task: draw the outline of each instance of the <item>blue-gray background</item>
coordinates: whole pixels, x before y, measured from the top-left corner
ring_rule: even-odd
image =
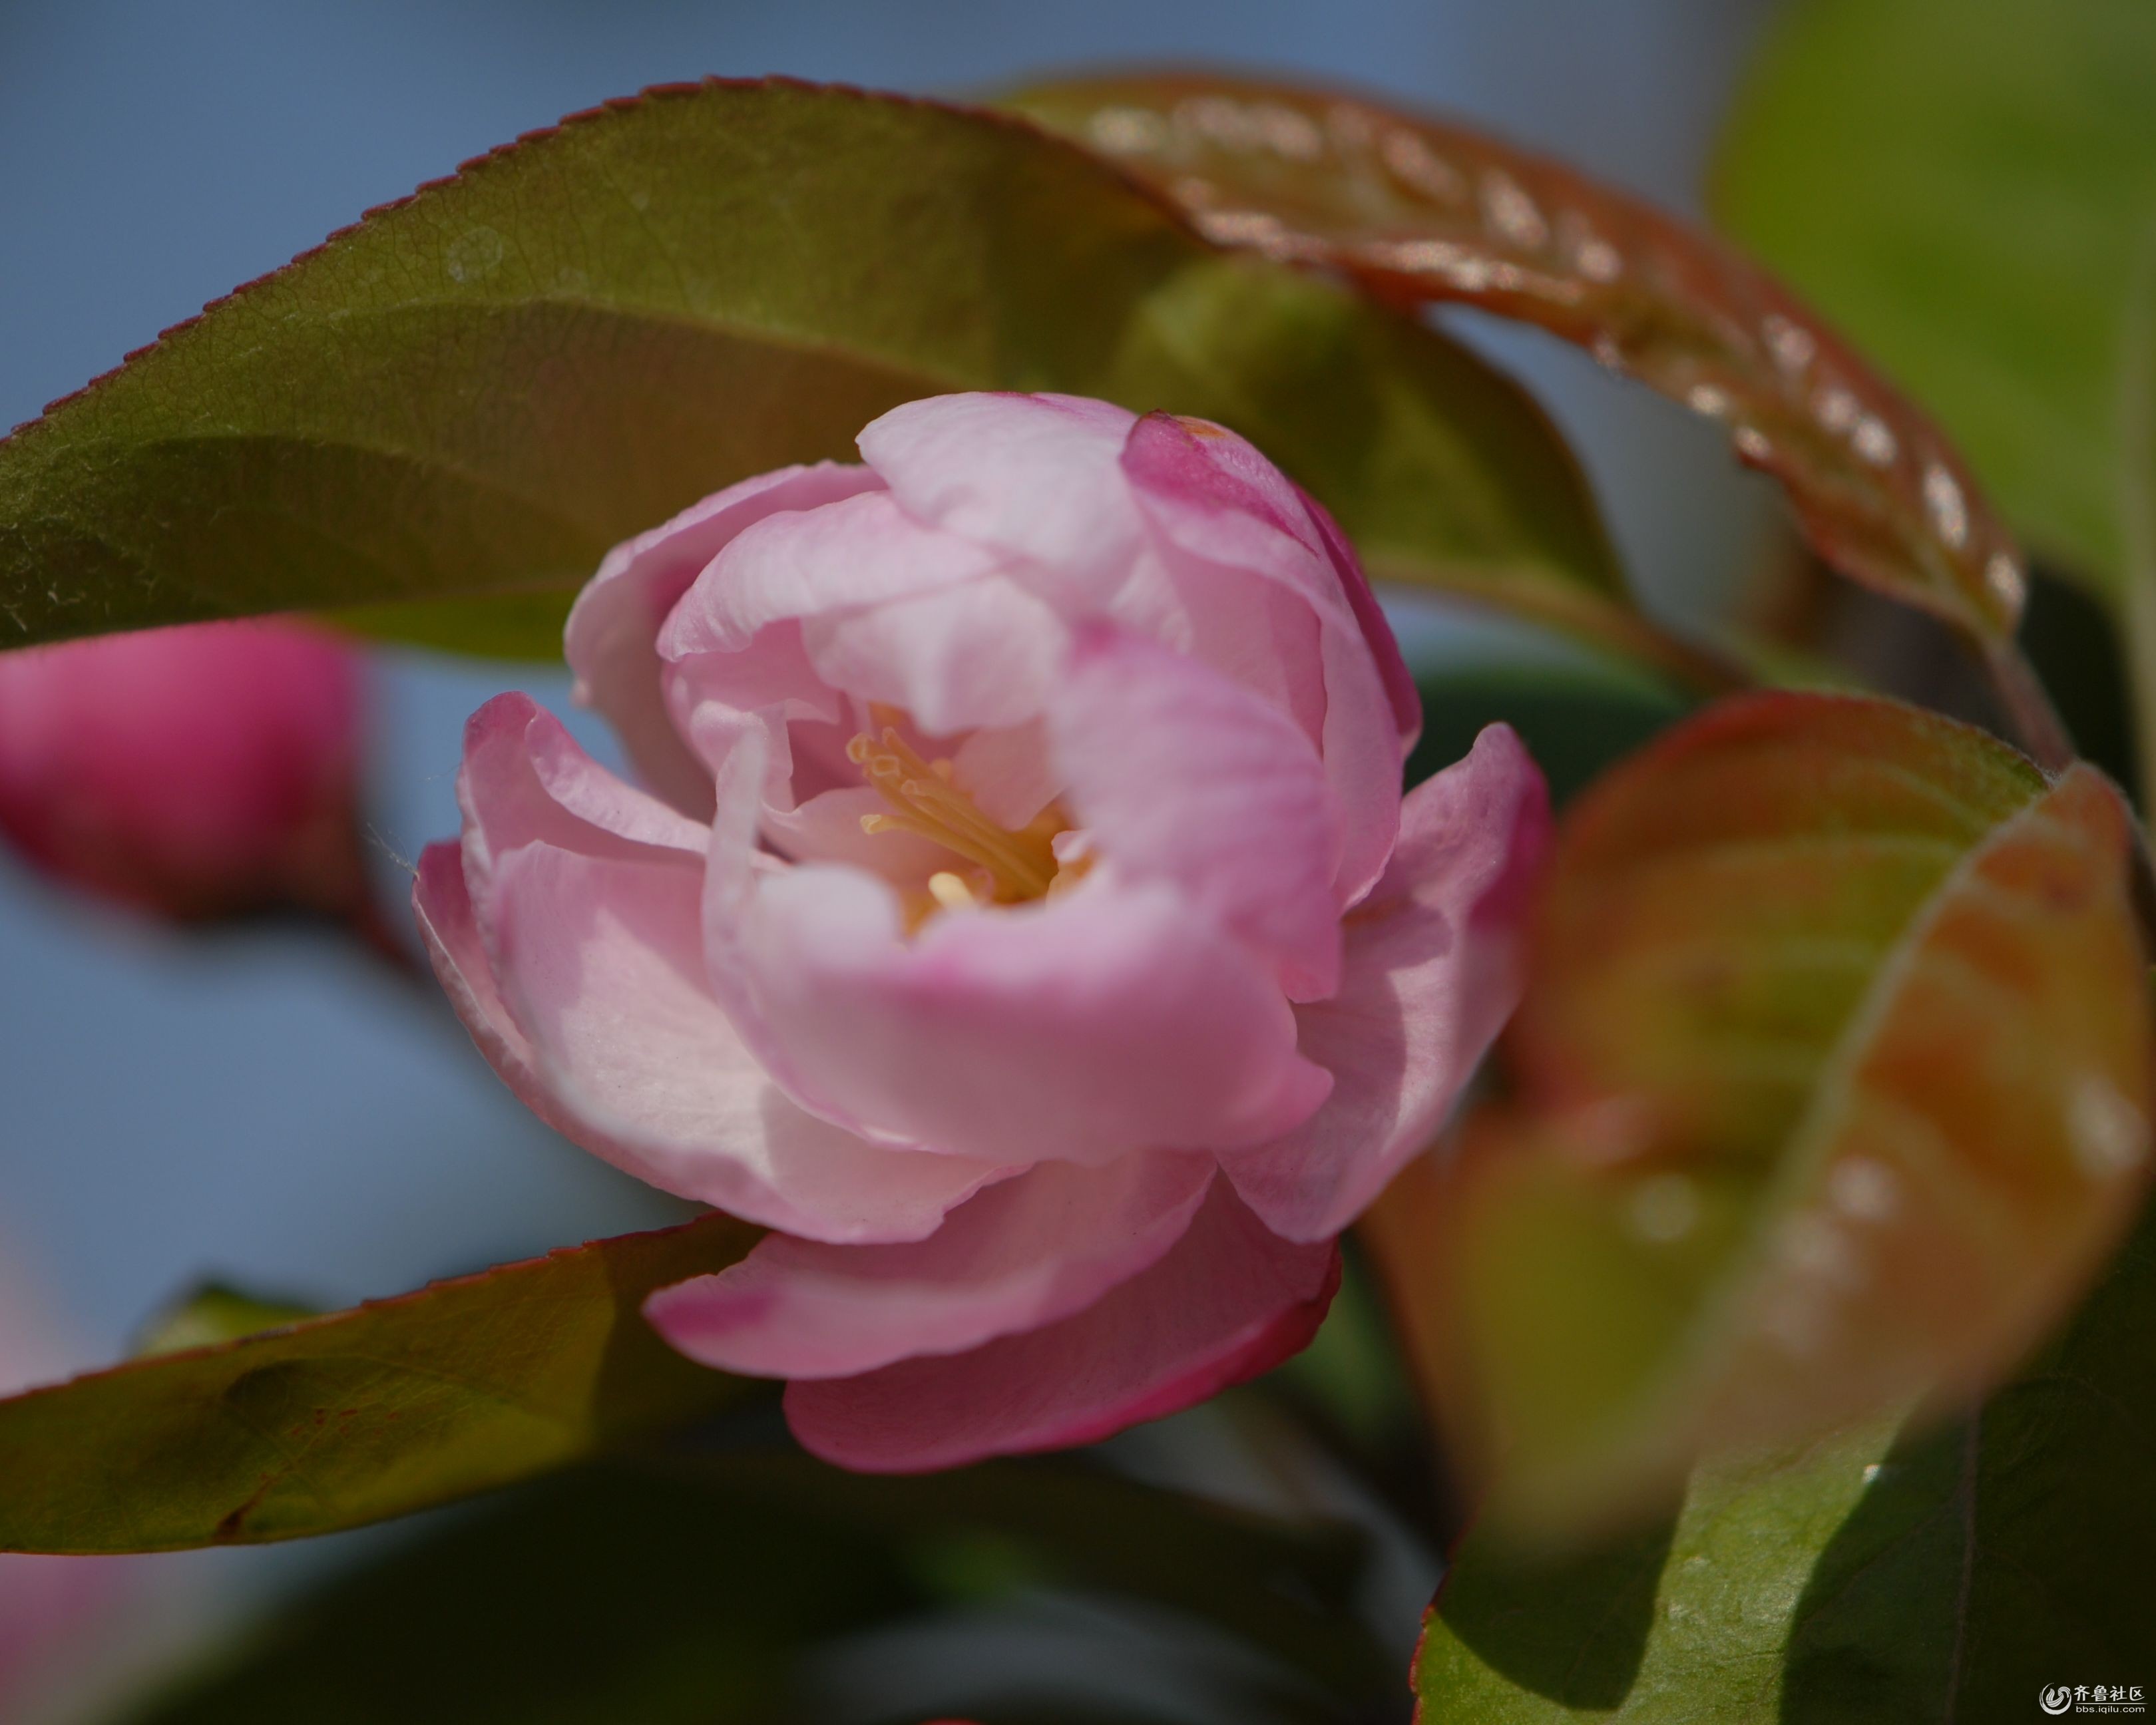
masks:
[[[1325,75],[1475,116],[1675,204],[1692,207],[1712,129],[1766,11],[1762,0],[1109,0],[1075,6],[913,0],[612,0],[192,1],[0,0],[0,426],[28,418],[167,326],[381,202],[521,131],[650,82],[772,71],[957,95],[1050,68],[1131,59],[1227,60]],[[288,935],[186,942],[66,904],[0,860],[0,1261],[38,1280],[85,1363],[110,1356],[158,1301],[204,1271],[336,1303],[664,1215],[655,1200],[535,1127],[495,1084],[458,1031],[357,958]],[[1500,356],[1546,386],[1582,440],[1636,572],[1671,603],[1713,588],[1761,531],[1759,504],[1712,438],[1533,340],[1498,337]],[[454,824],[450,783],[462,716],[511,678],[502,668],[379,655],[372,798],[385,892],[397,891],[395,860]],[[560,680],[524,671],[516,680],[559,705]]]

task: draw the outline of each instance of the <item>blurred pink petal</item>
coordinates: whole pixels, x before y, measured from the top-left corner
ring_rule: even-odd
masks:
[[[1132,1425],[1178,1411],[1270,1368],[1304,1347],[1321,1323],[1338,1282],[1336,1246],[1291,1244],[1269,1232],[1223,1183],[1217,1182],[1181,1241],[1148,1271],[1118,1285],[1078,1315],[956,1355],[910,1359],[856,1378],[793,1382],[784,1399],[789,1423],[803,1445],[825,1460],[865,1472],[917,1472],[961,1465],[990,1455],[1031,1452],[1094,1441]]]
[[[662,1291],[645,1307],[653,1322],[680,1351],[715,1367],[756,1375],[807,1378],[855,1375],[911,1356],[962,1352],[1001,1335],[1040,1327],[1092,1305],[1106,1291],[1154,1264],[1183,1235],[1216,1174],[1213,1158],[1189,1153],[1147,1151],[1098,1169],[1048,1163],[983,1191],[952,1211],[937,1233],[915,1244],[838,1248],[773,1234],[730,1269]]]

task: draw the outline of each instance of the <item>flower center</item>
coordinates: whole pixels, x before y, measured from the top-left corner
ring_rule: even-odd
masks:
[[[1052,843],[1070,824],[1054,803],[1021,829],[1007,829],[989,819],[955,780],[955,768],[949,759],[927,760],[887,722],[878,735],[858,734],[848,745],[847,754],[891,810],[861,817],[862,830],[870,834],[906,832],[924,838],[973,866],[963,871],[939,870],[927,882],[932,908],[957,908],[984,902],[1017,903],[1040,899],[1075,871],[1061,870]]]

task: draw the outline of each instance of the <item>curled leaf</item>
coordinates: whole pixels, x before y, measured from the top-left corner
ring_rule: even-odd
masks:
[[[1394,303],[1460,302],[1544,328],[1728,429],[1738,456],[1781,481],[1814,547],[1850,577],[1936,614],[1993,646],[2011,638],[2025,599],[2025,574],[2017,551],[1942,433],[1774,279],[1705,234],[1587,176],[1476,131],[1320,89],[1206,74],[1132,74],[1049,84],[1015,98],[1019,110],[1108,155],[1183,208],[1207,237],[1274,258],[1341,270]]]
[[[1378,1232],[1388,1271],[1420,1318],[1447,1407],[1465,1418],[1506,1511],[1550,1525],[1625,1509],[1630,1485],[1671,1479],[1702,1450],[1795,1442],[1927,1392],[1945,1399],[1984,1388],[2035,1343],[2091,1274],[2131,1213],[2148,1164],[2152,1019],[2129,886],[2133,826],[2116,788],[2085,766],[2052,782],[1980,732],[1883,701],[1784,694],[1724,702],[1635,756],[1581,799],[1563,833],[1537,908],[1530,990],[1505,1045],[1517,1092],[1475,1120],[1449,1178],[1406,1187]]]

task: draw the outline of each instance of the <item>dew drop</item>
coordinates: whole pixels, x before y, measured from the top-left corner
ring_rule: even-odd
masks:
[[[1798,377],[1808,367],[1816,352],[1816,342],[1812,332],[1780,313],[1769,313],[1763,321],[1763,333],[1768,351],[1776,366],[1789,377]]]
[[[1693,1181],[1681,1173],[1664,1173],[1643,1179],[1632,1193],[1626,1211],[1632,1232],[1641,1240],[1654,1245],[1671,1244],[1687,1236],[1697,1224],[1701,1206]]]
[[[1779,1243],[1780,1254],[1799,1272],[1821,1283],[1844,1287],[1860,1286],[1865,1278],[1862,1266],[1843,1231],[1827,1218],[1815,1214],[1800,1214],[1791,1217],[1784,1226]]]
[[[2147,1157],[2148,1127],[2143,1112],[2103,1075],[2086,1071],[2076,1080],[2069,1102],[2068,1127],[2076,1161],[2092,1178],[2111,1178],[2138,1167]]]
[[[1303,114],[1278,104],[1260,104],[1250,111],[1250,123],[1260,144],[1286,160],[1309,163],[1321,158],[1324,152],[1324,136],[1316,124]]]
[[[1862,1481],[1865,1485],[1869,1486],[1875,1482],[1883,1471],[1883,1463],[1873,1462],[1866,1466],[1862,1471]]]
[[[1200,210],[1196,216],[1198,225],[1207,238],[1222,244],[1255,246],[1269,251],[1281,248],[1287,239],[1286,229],[1278,218],[1265,212],[1229,210]]]
[[[1839,386],[1830,386],[1819,392],[1814,401],[1814,413],[1820,425],[1831,434],[1840,435],[1851,430],[1862,416],[1862,408],[1852,393]]]
[[[1895,460],[1899,444],[1893,433],[1882,419],[1875,415],[1866,414],[1859,420],[1852,434],[1851,442],[1858,455],[1871,466],[1884,468]]]
[[[1708,418],[1720,419],[1729,411],[1730,401],[1726,391],[1712,384],[1701,383],[1693,386],[1686,393],[1686,403],[1693,411]]]
[[[1744,425],[1738,428],[1732,434],[1732,440],[1737,449],[1747,460],[1755,463],[1764,463],[1773,453],[1773,447],[1768,439],[1755,427]]]
[[[1603,285],[1615,280],[1623,274],[1624,260],[1616,246],[1599,235],[1585,217],[1573,210],[1561,213],[1557,227],[1562,247],[1569,257],[1573,271],[1585,280]]]
[[[1833,1207],[1855,1221],[1877,1224],[1891,1219],[1900,1206],[1900,1179],[1890,1166],[1867,1156],[1849,1156],[1836,1162],[1827,1175],[1827,1195]]]
[[[1548,239],[1548,228],[1541,211],[1528,193],[1511,177],[1499,169],[1486,169],[1481,177],[1481,197],[1486,220],[1492,230],[1507,242],[1522,249],[1541,248]]]
[[[1991,592],[2009,608],[2018,611],[2026,601],[2026,577],[2013,554],[2002,551],[1995,553],[1988,560],[1985,569],[1985,581]]]
[[[1098,147],[1117,155],[1146,154],[1157,151],[1166,142],[1168,129],[1160,116],[1139,108],[1107,108],[1096,112],[1089,121],[1088,131],[1093,143]]]
[[[1174,113],[1176,126],[1216,145],[1232,150],[1246,148],[1252,141],[1253,131],[1240,104],[1223,96],[1190,98],[1178,104]]]
[[[1599,284],[1614,282],[1622,275],[1622,259],[1615,246],[1599,237],[1590,236],[1581,241],[1573,252],[1573,266],[1578,274],[1588,280]]]
[[[1407,130],[1394,130],[1386,134],[1379,152],[1387,167],[1403,186],[1435,201],[1456,205],[1466,197],[1466,185],[1459,171],[1434,151],[1419,136]]]
[[[1951,473],[1943,465],[1935,462],[1928,465],[1923,475],[1922,491],[1931,523],[1938,537],[1952,548],[1959,550],[1967,541],[1969,525],[1966,506],[1961,489]]]

